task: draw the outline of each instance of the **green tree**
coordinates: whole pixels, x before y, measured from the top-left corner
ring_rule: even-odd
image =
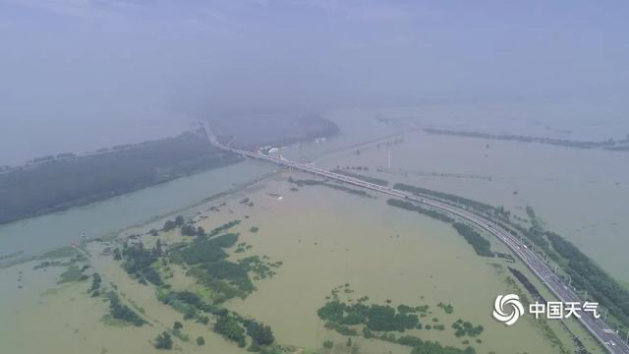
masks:
[[[251,321],[246,325],[247,333],[253,340],[257,345],[263,346],[272,344],[274,341],[274,337],[271,328],[255,321]]]
[[[91,288],[87,291],[89,292],[93,292],[98,290],[101,286],[102,280],[99,274],[94,272],[92,285]]]
[[[183,225],[185,226],[181,227],[181,231],[182,235],[187,236],[196,236],[197,234],[197,230],[194,226],[190,225]]]
[[[154,251],[155,256],[160,257],[163,255],[163,250],[162,243],[160,239],[158,239],[155,246]]]
[[[143,326],[147,322],[140,317],[137,313],[127,306],[121,303],[119,298],[117,294],[113,291],[108,293],[108,297],[110,301],[110,313],[113,318],[125,321],[139,327]]]
[[[237,342],[239,346],[244,347],[246,343],[245,342],[245,332],[236,319],[228,315],[220,316],[214,328],[214,331],[231,340]]]
[[[167,220],[164,225],[162,229],[163,231],[167,232],[172,230],[176,228],[177,226],[175,222],[171,220]]]
[[[163,333],[157,336],[155,340],[155,348],[161,350],[171,350],[173,347],[173,342],[170,334],[166,332],[163,332]]]
[[[200,336],[196,340],[197,345],[199,346],[203,346],[205,343],[205,342],[204,338]]]

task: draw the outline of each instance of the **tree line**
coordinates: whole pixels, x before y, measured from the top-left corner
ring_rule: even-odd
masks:
[[[16,169],[7,173],[0,174],[0,198],[3,202],[0,211],[0,224],[60,211],[121,195],[181,177],[220,167],[241,161],[241,157],[216,149],[199,133],[187,133],[177,137],[159,140],[133,146],[128,149],[116,150],[103,154],[84,156],[67,159],[46,161],[27,168]]]
[[[109,309],[111,316],[116,319],[121,320],[134,325],[135,326],[140,327],[147,323],[146,321],[134,311],[126,305],[122,304],[119,297],[115,292],[111,291],[107,295],[110,304]]]
[[[566,261],[563,262],[565,271],[572,277],[572,285],[579,289],[585,290],[597,301],[603,306],[627,328],[629,328],[629,290],[616,281],[585,255],[574,245],[559,235],[551,232],[544,232],[553,248]]]

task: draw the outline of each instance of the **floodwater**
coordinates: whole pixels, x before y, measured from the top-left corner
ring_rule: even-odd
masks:
[[[274,166],[254,161],[246,161],[241,163],[179,179],[101,202],[82,207],[73,208],[66,211],[47,215],[0,226],[0,265],[15,261],[16,257],[2,258],[19,252],[19,258],[29,257],[49,250],[67,246],[76,241],[80,241],[83,233],[89,238],[99,237],[138,224],[143,223],[157,216],[173,212],[200,202],[204,199],[238,186],[272,171]]]
[[[4,119],[0,119],[0,165],[20,165],[33,158],[62,153],[81,153],[126,144],[133,144],[149,140],[156,140],[177,135],[191,128],[195,121],[187,117],[163,111],[160,102],[146,102],[141,106],[131,110],[129,106],[112,104],[100,96],[98,104],[88,100],[76,99],[75,95],[68,95],[63,98],[74,97],[72,104],[61,107],[55,99],[55,107],[48,110],[39,105],[23,104],[19,107],[11,107],[6,100],[0,110]],[[135,104],[141,103],[136,94],[127,96]],[[35,114],[23,114],[32,109],[41,110]]]
[[[582,251],[623,282],[629,282],[629,261],[624,250],[629,249],[629,238],[625,232],[629,227],[629,220],[624,216],[629,196],[629,155],[620,152],[574,149],[544,145],[432,135],[416,132],[405,136],[404,143],[388,147],[365,149],[357,156],[355,150],[331,156],[318,163],[324,167],[347,166],[366,166],[370,168],[368,174],[394,182],[401,182],[452,193],[496,205],[502,205],[526,218],[525,207],[530,205],[544,222],[547,229],[557,232],[576,244]],[[387,169],[391,153],[391,170]]]
[[[542,100],[531,106],[519,101],[453,103],[434,101],[421,106],[348,109],[331,112],[325,116],[337,123],[347,134],[322,144],[308,144],[287,148],[283,154],[289,158],[313,161],[326,169],[341,166],[365,166],[371,168],[367,174],[395,182],[402,182],[452,193],[496,205],[502,205],[526,218],[525,208],[530,205],[548,229],[564,236],[623,283],[629,283],[629,259],[624,252],[629,246],[629,220],[623,216],[629,199],[629,153],[599,150],[575,149],[557,146],[426,134],[420,131],[405,135],[405,143],[377,149],[377,143],[349,148],[362,142],[370,141],[404,131],[404,126],[433,127],[501,134],[512,134],[589,141],[626,138],[629,133],[629,120],[625,118],[626,104],[593,104],[568,100],[562,101]],[[398,123],[385,125],[378,121],[392,119]],[[389,166],[389,151],[391,170],[379,173],[376,169],[386,170]],[[609,103],[617,103],[614,98],[608,98]]]
[[[253,246],[252,253],[267,255],[273,260],[282,260],[284,264],[272,280],[257,284],[259,291],[243,301],[235,300],[229,307],[239,312],[271,324],[281,342],[317,349],[326,339],[342,343],[346,339],[325,329],[321,320],[316,315],[317,309],[324,305],[333,288],[348,283],[355,293],[350,296],[355,300],[366,295],[372,302],[382,304],[389,298],[394,304],[429,305],[433,313],[421,321],[429,325],[434,316],[446,327],[446,331],[411,331],[407,333],[453,346],[466,347],[452,333],[451,324],[460,318],[485,326],[482,344],[472,343],[481,353],[493,351],[503,353],[527,352],[536,353],[552,353],[556,352],[532,322],[519,323],[513,328],[508,328],[494,321],[490,316],[495,296],[508,291],[504,282],[507,263],[478,257],[467,243],[448,225],[419,215],[387,206],[384,198],[367,199],[320,187],[305,187],[296,192],[290,191],[287,183],[273,183],[268,186],[268,191],[284,195],[283,201],[268,201],[261,197],[267,190],[258,191],[249,197],[256,202],[256,209],[247,221],[261,228],[258,233],[242,239]],[[364,353],[377,353],[389,350],[393,353],[408,353],[408,348],[371,340],[357,339]],[[435,306],[440,302],[452,304],[456,310],[449,316]],[[499,244],[493,243],[496,250],[507,251]],[[500,264],[500,272],[493,263]],[[561,337],[561,330],[555,329]]]
[[[533,320],[524,320],[509,329],[490,318],[495,295],[510,291],[505,282],[507,263],[478,257],[467,243],[450,226],[434,220],[387,206],[384,198],[368,199],[321,187],[305,187],[293,192],[285,174],[242,192],[196,207],[186,214],[208,230],[235,219],[243,220],[234,230],[241,233],[240,241],[253,246],[250,250],[231,256],[236,259],[253,255],[268,256],[272,262],[284,262],[273,278],[254,281],[258,290],[244,300],[230,300],[226,307],[272,326],[277,343],[303,348],[305,353],[321,349],[323,342],[330,339],[342,347],[347,339],[325,328],[315,311],[324,305],[333,288],[348,283],[355,293],[348,295],[354,300],[367,295],[371,302],[383,304],[389,298],[394,304],[429,305],[431,314],[421,322],[433,325],[432,317],[447,327],[445,331],[414,330],[406,333],[458,347],[466,347],[454,336],[450,325],[460,318],[485,327],[481,344],[470,341],[480,354],[492,351],[503,353],[529,352],[543,354],[557,353]],[[63,286],[55,284],[61,268],[33,269],[33,262],[4,269],[0,274],[3,295],[0,300],[0,341],[14,353],[48,352],[53,353],[115,352],[156,353],[149,341],[183,316],[157,300],[153,289],[131,280],[110,256],[98,255],[98,244],[87,247],[92,254],[91,264],[103,278],[103,284],[115,283],[120,293],[143,309],[151,325],[140,328],[107,326],[99,320],[106,312],[106,304],[86,294],[89,282]],[[237,354],[246,352],[216,335],[208,328],[190,321],[184,321],[184,332],[193,340],[188,343],[174,341],[182,352],[203,352],[204,348],[227,354]],[[364,354],[394,353],[407,354],[410,348],[375,340],[357,338],[353,340]],[[180,290],[193,288],[193,282],[180,270],[172,280],[173,288]],[[454,305],[454,313],[449,315],[435,306],[440,302]],[[552,327],[568,347],[570,342],[558,325]],[[206,339],[206,347],[198,347],[192,342],[198,335]],[[164,236],[169,243],[183,238],[173,233]],[[245,196],[255,203],[253,207],[240,203]],[[143,240],[148,247],[156,238],[144,235]],[[210,211],[208,207],[224,203],[219,212]],[[281,200],[268,197],[270,193],[283,195]],[[494,249],[504,251],[501,245],[492,241]],[[255,234],[248,231],[254,226],[260,229]],[[296,178],[308,178],[304,175],[292,175]],[[520,265],[515,265],[531,277]],[[36,334],[38,340],[28,340]]]
[[[241,240],[254,248],[233,258],[262,254],[283,263],[273,278],[254,282],[258,290],[245,300],[230,300],[228,308],[271,325],[279,343],[318,351],[326,339],[342,344],[347,339],[325,328],[315,311],[326,303],[332,289],[349,282],[353,299],[368,295],[371,302],[430,306],[432,314],[421,322],[430,323],[433,317],[446,326],[445,332],[418,330],[409,334],[463,348],[462,339],[454,338],[450,325],[459,318],[485,327],[481,343],[469,342],[481,353],[557,353],[534,320],[520,321],[510,329],[490,318],[494,296],[512,291],[505,282],[508,263],[480,258],[450,226],[419,215],[388,207],[383,197],[367,199],[320,187],[305,187],[293,192],[285,174],[262,185],[224,198],[228,205],[219,212],[207,211],[218,200],[203,204],[183,214],[194,216],[207,231],[235,218],[244,222],[234,229],[242,234]],[[285,157],[304,159],[339,151],[316,162],[323,167],[368,166],[369,174],[391,181],[399,181],[450,192],[509,208],[523,216],[525,207],[530,204],[550,229],[563,234],[620,279],[627,281],[627,261],[621,252],[629,243],[621,232],[628,224],[619,216],[629,196],[628,161],[622,153],[569,149],[549,146],[429,135],[418,132],[405,136],[404,143],[387,148],[367,148],[339,150],[345,147],[399,132],[401,128],[382,125],[374,119],[388,111],[356,110],[333,113],[331,118],[347,129],[363,121],[357,130],[324,143],[303,144],[285,149]],[[106,312],[106,304],[85,294],[89,284],[56,285],[62,267],[33,270],[33,261],[0,270],[0,342],[13,353],[47,352],[52,353],[157,353],[149,342],[182,316],[156,300],[153,290],[130,279],[110,257],[94,255],[92,266],[104,277],[104,284],[115,283],[126,297],[145,310],[152,324],[139,329],[111,327],[99,321]],[[66,245],[79,238],[83,231],[90,237],[103,236],[194,204],[270,171],[275,167],[250,161],[172,182],[93,205],[0,227],[0,256],[22,251],[31,254]],[[213,334],[208,328],[186,320],[183,331],[191,337],[191,343],[175,342],[180,351],[193,353],[207,351],[232,354],[247,352]],[[358,338],[361,353],[408,353],[411,349],[393,344]],[[175,289],[186,289],[193,285],[182,270],[173,279]],[[558,324],[550,325],[568,348],[570,340]],[[435,306],[440,302],[452,304],[455,312],[449,316]],[[542,291],[543,287],[518,262],[517,266]],[[207,345],[199,348],[192,343],[197,336],[204,335]],[[251,208],[237,201],[247,196],[256,204]],[[585,342],[592,353],[600,352],[588,336]],[[387,168],[389,149],[391,153],[391,170],[376,173],[376,168]],[[491,239],[493,249],[508,252],[504,246]],[[282,194],[282,200],[267,197],[267,193]],[[570,323],[571,330],[584,334],[577,324]],[[153,220],[143,231],[164,221]],[[256,234],[247,231],[253,226],[261,228]]]
[[[322,156],[354,146],[380,139],[399,133],[403,131],[402,127],[384,125],[374,118],[380,117],[377,113],[360,109],[342,109],[344,110],[333,111],[325,115],[326,118],[334,122],[340,129],[342,133],[338,136],[326,139],[324,142],[312,142],[293,145],[282,149],[282,153],[285,157],[294,161],[299,161],[310,162]]]
[[[602,141],[610,139],[625,139],[629,133],[629,105],[624,96],[590,100],[552,97],[534,100],[524,98],[504,100],[443,100],[435,99],[416,106],[362,109],[362,115],[367,117],[380,116],[388,118],[400,118],[416,122],[423,127],[434,127],[468,131],[475,131],[496,134],[510,134],[573,140]]]
[[[110,262],[105,270],[98,268],[99,274],[104,275],[102,284],[107,284],[111,281],[115,282],[128,298],[132,299],[150,315],[159,319],[139,328],[131,326],[119,327],[104,324],[101,319],[108,311],[108,303],[98,298],[91,298],[87,291],[91,282],[76,283],[63,285],[55,284],[63,268],[50,267],[33,271],[34,261],[1,270],[0,275],[0,341],[3,353],[48,353],[55,354],[116,353],[136,353],[140,354],[159,353],[150,343],[158,334],[172,327],[174,321],[182,321],[181,315],[164,305],[158,304],[153,290],[130,280],[122,269]],[[189,321],[185,323],[187,332],[196,335],[191,339],[192,343],[199,336],[204,336],[208,343],[204,348],[191,345],[186,346],[186,353],[194,353],[207,352],[208,346],[221,353],[232,354],[242,354],[247,353],[206,330],[194,332],[196,324]],[[180,349],[181,345],[180,341],[175,347]]]

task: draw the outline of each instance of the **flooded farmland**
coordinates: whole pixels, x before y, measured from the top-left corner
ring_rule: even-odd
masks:
[[[477,353],[560,353],[576,349],[570,333],[578,335],[592,354],[602,351],[577,322],[540,324],[528,318],[510,329],[492,320],[491,311],[495,295],[522,290],[513,284],[509,266],[522,271],[546,297],[551,297],[540,282],[518,262],[477,256],[472,247],[448,224],[386,205],[386,197],[369,194],[361,196],[322,185],[297,185],[289,180],[313,178],[296,173],[284,172],[247,188],[198,204],[206,198],[273,171],[273,166],[250,162],[172,182],[100,204],[5,226],[3,255],[20,251],[26,234],[43,239],[30,251],[34,254],[72,242],[86,228],[90,237],[103,239],[82,244],[79,265],[89,279],[98,272],[107,291],[113,291],[148,323],[138,329],[108,318],[108,299],[90,294],[90,281],[78,279],[60,283],[68,274],[70,256],[64,254],[0,269],[0,341],[15,353],[78,353],[159,352],[154,346],[157,335],[166,331],[174,336],[174,350],[182,352],[246,353],[246,349],[212,331],[216,323],[202,324],[161,300],[154,286],[139,283],[123,270],[124,261],[115,261],[110,248],[125,245],[130,236],[147,247],[156,247],[157,239],[169,248],[192,242],[177,229],[151,236],[152,230],[161,230],[165,220],[181,214],[194,225],[208,231],[239,220],[228,232],[239,233],[238,244],[226,249],[230,261],[239,262],[255,256],[278,267],[263,276],[254,276],[252,292],[220,304],[237,315],[268,324],[285,353],[409,353],[411,348],[379,339],[350,336],[352,345],[347,347],[349,337],[327,327],[317,312],[340,291],[339,300],[353,304],[367,297],[369,304],[427,307],[420,320],[424,328],[408,330],[404,334],[462,349],[473,346]],[[622,255],[624,223],[619,213],[628,192],[627,163],[616,154],[603,151],[586,151],[531,144],[430,135],[420,131],[402,134],[406,126],[384,125],[374,118],[364,129],[327,141],[286,147],[283,155],[304,161],[320,155],[317,166],[344,169],[389,181],[406,183],[452,193],[507,208],[520,217],[526,217],[525,207],[532,206],[546,228],[562,233],[614,275],[625,282],[626,259]],[[155,267],[171,291],[191,292],[208,301],[215,301],[217,294],[201,287],[186,265],[171,264]],[[456,337],[452,325],[459,319],[484,328],[478,337]],[[362,112],[340,118],[340,125],[351,126],[364,116]],[[509,249],[486,234],[493,251],[509,254]],[[72,217],[65,228],[49,220]],[[173,332],[174,322],[183,322],[183,330]],[[55,237],[44,237],[44,228]],[[373,135],[375,125],[384,129]],[[448,313],[439,304],[453,308]],[[195,344],[201,336],[205,345]],[[606,203],[610,209],[597,207]]]
[[[278,343],[305,352],[324,352],[323,343],[329,341],[342,348],[347,338],[325,327],[317,312],[326,302],[333,289],[348,283],[351,290],[343,294],[349,302],[367,295],[371,302],[429,306],[429,315],[420,320],[426,324],[444,324],[445,330],[415,330],[408,332],[427,340],[434,340],[457,347],[465,347],[464,340],[454,336],[450,325],[459,318],[484,327],[483,334],[471,344],[480,353],[498,352],[503,353],[558,353],[544,330],[531,321],[519,322],[515,331],[495,322],[490,315],[494,297],[509,290],[506,267],[510,264],[477,256],[469,245],[447,224],[387,206],[383,198],[364,198],[320,186],[297,188],[287,181],[287,177],[306,178],[302,175],[283,175],[227,197],[197,207],[183,214],[208,231],[233,220],[243,220],[231,231],[240,233],[239,242],[247,245],[242,252],[230,249],[230,260],[256,255],[282,264],[272,277],[253,281],[257,290],[243,300],[233,299],[224,304],[231,310],[271,325]],[[64,267],[45,267],[35,270],[33,262],[3,270],[2,327],[2,341],[16,352],[34,352],[44,348],[51,353],[82,352],[86,347],[95,352],[110,353],[131,350],[136,353],[157,352],[150,343],[157,334],[183,318],[181,314],[157,300],[154,288],[131,279],[110,255],[103,255],[101,242],[87,244],[90,266],[103,277],[103,284],[112,284],[125,300],[141,311],[151,325],[138,328],[113,326],[102,319],[107,315],[106,303],[87,294],[88,282],[56,284]],[[226,353],[245,353],[241,349],[194,321],[184,321],[184,334],[190,338],[204,337],[206,345],[199,347],[190,342],[175,340],[175,347],[184,352],[203,352],[203,348]],[[361,353],[408,353],[410,348],[378,340],[355,337],[354,346]],[[177,290],[195,290],[195,283],[183,270],[173,266],[173,275],[168,281]],[[158,237],[166,244],[173,244],[186,238],[175,231]],[[565,346],[571,347],[571,341],[561,327],[553,325],[553,330]],[[156,237],[145,235],[141,239],[147,247],[155,243]],[[455,310],[449,314],[438,307],[439,303],[450,304]],[[37,332],[39,341],[27,340]],[[504,250],[501,245],[492,242],[496,250]],[[37,322],[36,327],[28,327],[30,322]]]
[[[501,205],[522,216],[526,216],[525,207],[531,206],[549,229],[561,234],[574,243],[586,254],[594,259],[606,270],[623,282],[629,282],[627,271],[629,260],[623,252],[629,245],[629,238],[624,235],[629,225],[624,217],[623,206],[629,196],[629,159],[622,153],[599,150],[585,150],[534,144],[432,135],[420,132],[405,135],[403,142],[389,147],[383,144],[361,149],[358,156],[355,149],[327,157],[319,164],[325,168],[365,166],[369,168],[369,172],[361,172],[383,179],[415,185],[460,195],[494,205]]]

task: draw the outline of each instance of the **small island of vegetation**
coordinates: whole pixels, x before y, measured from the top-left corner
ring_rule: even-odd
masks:
[[[289,177],[287,182],[297,185],[298,187],[311,186],[324,186],[333,189],[341,191],[354,195],[362,197],[371,198],[375,198],[370,194],[362,190],[350,188],[343,185],[336,184],[331,182],[309,179],[296,179]]]
[[[412,347],[412,353],[449,354],[476,354],[475,348],[469,347],[462,349],[449,346],[444,346],[437,342],[425,341],[412,334],[405,334],[398,336],[394,333],[421,330],[433,330],[446,331],[445,327],[436,317],[432,319],[433,324],[424,325],[420,322],[420,318],[429,315],[428,305],[412,306],[401,304],[396,307],[392,306],[389,299],[384,305],[367,303],[369,298],[365,296],[354,301],[350,299],[346,302],[340,300],[340,294],[353,294],[348,283],[333,289],[327,303],[317,311],[318,316],[325,321],[325,327],[350,338],[347,346],[351,346],[351,337],[361,335],[367,339],[376,339]],[[475,326],[468,321],[458,320],[451,325],[457,338],[467,336],[476,338],[481,335],[484,330],[482,326]],[[454,312],[453,306],[441,303],[437,306],[441,308],[449,315]],[[324,348],[331,349],[335,344],[330,341],[325,341]]]

